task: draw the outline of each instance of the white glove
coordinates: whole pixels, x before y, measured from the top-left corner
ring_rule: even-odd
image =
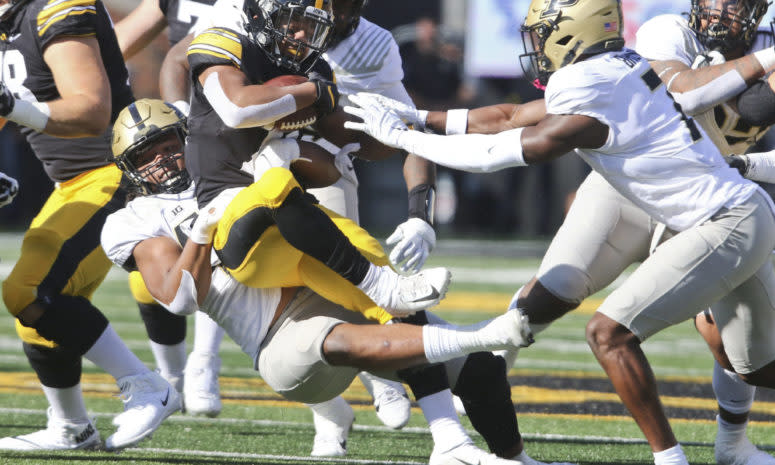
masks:
[[[360,92],[359,94],[372,100],[381,106],[392,111],[408,125],[413,125],[415,130],[424,130],[427,118],[429,112],[425,110],[419,110],[412,105],[408,105],[403,102],[379,94]]]
[[[14,198],[18,193],[19,187],[17,180],[1,172],[0,173],[0,207],[6,206],[12,202]]]
[[[275,138],[265,142],[254,159],[253,168],[254,181],[258,181],[268,169],[275,167],[281,167],[286,169],[290,169],[291,163],[300,157],[300,148],[297,140],[292,138]]]
[[[713,50],[705,54],[701,54],[696,57],[690,69],[698,69],[703,67],[715,65],[722,64],[726,62],[724,55],[717,51]]]
[[[344,123],[344,127],[349,129],[361,131],[375,138],[385,145],[398,148],[402,148],[400,144],[400,140],[401,135],[409,130],[406,124],[392,111],[382,105],[373,98],[373,94],[359,93],[349,96],[350,101],[358,106],[346,106],[342,109],[348,113],[362,119],[364,123],[359,123],[348,121]]]
[[[215,234],[217,230],[217,226],[225,211],[228,206],[233,199],[243,188],[234,188],[225,190],[199,211],[198,216],[192,226],[189,239],[198,244],[206,245],[212,243]]]
[[[417,273],[422,267],[435,246],[436,238],[435,232],[431,225],[419,218],[411,218],[399,225],[390,237],[385,242],[389,245],[396,244],[391,251],[389,258],[392,264],[397,267],[404,262],[400,267],[401,271],[405,273]]]
[[[335,156],[334,161],[335,166],[341,174],[341,177],[357,187],[358,182],[350,156],[350,154],[358,151],[362,148],[359,143],[352,143],[344,145]]]

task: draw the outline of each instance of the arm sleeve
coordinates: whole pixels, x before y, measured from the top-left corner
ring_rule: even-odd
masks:
[[[522,153],[521,138],[522,128],[517,128],[492,135],[476,134],[471,134],[447,136],[428,134],[416,131],[407,131],[400,136],[399,143],[403,149],[440,165],[455,169],[476,173],[491,172],[510,167],[526,166]]]
[[[753,84],[738,97],[737,106],[738,112],[743,120],[753,126],[769,126],[775,124],[775,93],[767,81],[761,80]]]

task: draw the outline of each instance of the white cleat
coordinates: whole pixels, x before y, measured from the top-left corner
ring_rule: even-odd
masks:
[[[32,451],[37,450],[63,450],[98,449],[102,447],[99,434],[94,425],[93,420],[87,420],[79,422],[73,422],[58,418],[53,416],[53,410],[50,406],[47,411],[48,420],[46,429],[23,435],[7,437],[0,439],[0,450]]]
[[[466,443],[444,452],[439,452],[434,449],[429,460],[429,465],[517,465],[520,463],[498,457],[477,447],[472,443]]]
[[[184,393],[185,405],[187,413],[195,415],[204,415],[210,417],[216,417],[221,412],[222,406],[219,387],[219,374],[221,363],[220,357],[215,354],[201,354],[193,352],[188,357],[185,370],[183,393]]]
[[[714,448],[716,461],[718,465],[775,465],[775,458],[763,451],[758,449],[755,445],[751,443],[746,434],[744,428],[738,432],[731,432],[719,427],[716,438]]]
[[[423,270],[418,273],[408,276],[398,276],[397,282],[391,291],[389,300],[383,304],[376,302],[387,311],[396,316],[406,316],[436,306],[446,295],[451,278],[451,273],[447,268],[440,267]]]
[[[509,462],[510,463],[518,465],[576,465],[571,463],[565,462],[557,462],[547,463],[538,461],[530,457],[523,451],[517,456],[511,459]]]
[[[381,378],[366,372],[362,372],[358,376],[372,397],[378,418],[386,426],[393,429],[402,429],[409,421],[411,413],[411,403],[404,387],[401,383]]]
[[[123,377],[117,380],[120,390],[120,396],[124,402],[124,412],[114,418],[113,423],[117,428],[116,432],[106,439],[105,446],[106,450],[117,450],[132,446],[151,435],[168,416],[181,409],[181,398],[177,391],[156,372],[149,371],[143,374]]]
[[[332,404],[328,410],[328,416],[322,416],[313,409],[313,421],[316,432],[313,443],[313,448],[310,455],[317,457],[333,457],[346,455],[347,449],[347,440],[354,421],[354,413],[352,409],[342,397],[338,396],[327,403]]]

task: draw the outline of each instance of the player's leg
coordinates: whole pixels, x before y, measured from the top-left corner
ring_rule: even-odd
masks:
[[[167,389],[169,384],[142,364],[120,339],[105,317],[89,300],[111,266],[100,245],[99,237],[105,216],[124,205],[125,195],[119,187],[120,172],[111,164],[60,184],[49,198],[25,235],[20,257],[3,286],[3,297],[7,308],[27,329],[22,334],[23,342],[61,348],[71,353],[86,357],[115,377],[123,393],[138,393],[138,380],[142,378],[144,386]],[[142,412],[135,408],[150,402],[142,395],[131,396],[133,400],[125,405],[126,411],[117,417],[116,421],[131,418],[133,422],[125,422],[108,441],[109,446],[123,447],[133,444],[152,432],[165,417],[179,408],[177,394],[173,393],[167,407],[146,409]],[[38,363],[32,366],[45,370],[52,364]]]
[[[409,277],[400,276],[388,266],[386,260],[382,265],[373,263],[378,255],[385,256],[378,242],[350,220],[333,214],[318,208],[302,190],[290,171],[280,168],[271,168],[255,183],[239,192],[231,202],[222,219],[215,237],[214,246],[224,264],[239,282],[254,287],[272,287],[282,278],[298,278],[298,272],[293,265],[299,263],[288,259],[294,256],[284,252],[274,255],[279,273],[261,272],[255,264],[266,250],[256,246],[260,242],[288,243],[323,265],[329,277],[364,293],[383,308],[401,311],[415,311],[429,305],[435,305],[443,296],[449,283],[449,272],[444,269],[431,269]],[[330,290],[316,289],[328,298],[337,299],[341,289]],[[330,278],[322,278],[315,283],[303,282],[313,289]],[[270,232],[276,224],[278,237],[273,239]],[[285,286],[303,284],[298,282],[280,282]],[[342,231],[342,224],[350,224],[349,231]],[[320,275],[316,270],[304,276]]]
[[[315,404],[307,404],[313,412],[313,422],[315,429],[315,434],[311,456],[345,456],[347,451],[347,440],[354,421],[354,411],[341,396],[337,396],[330,400]]]
[[[157,302],[149,292],[146,287],[141,274],[136,271],[129,273],[129,287],[133,297],[136,301],[149,338],[149,342],[159,374],[173,386],[178,393],[182,393],[184,379],[183,375],[186,359],[186,345],[185,340],[187,323],[185,316],[172,314]]]
[[[194,339],[192,351],[189,355],[186,363],[184,383],[184,395],[187,411],[192,414],[213,417],[217,416],[221,410],[221,404],[219,384],[219,373],[221,365],[219,350],[224,334],[224,330],[204,312],[198,311],[194,315],[195,321]]]
[[[630,411],[651,445],[657,463],[686,463],[660,403],[653,374],[640,345],[641,341],[670,325],[684,321],[749,280],[767,261],[773,245],[775,221],[763,197],[757,193],[748,201],[737,207],[719,212],[707,222],[678,234],[662,244],[630,277],[626,282],[605,300],[587,327],[587,339],[599,361],[607,373],[620,397]],[[736,332],[744,341],[731,341],[738,351],[739,362],[762,356],[740,348],[747,344],[744,332]],[[731,317],[731,312],[723,308],[716,317],[726,346],[724,326]],[[739,365],[730,354],[730,359],[737,370]]]
[[[756,448],[750,441],[746,433],[749,414],[754,400],[756,388],[744,382],[733,370],[724,350],[722,341],[709,308],[695,316],[695,326],[706,341],[715,358],[712,381],[713,390],[718,403],[717,432],[714,447],[717,464],[730,465],[737,463],[750,464],[775,464],[775,458]]]

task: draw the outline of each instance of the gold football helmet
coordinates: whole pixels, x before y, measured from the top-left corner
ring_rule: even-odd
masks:
[[[155,99],[141,99],[130,104],[119,113],[113,127],[112,151],[113,155],[112,161],[119,167],[142,195],[157,193],[179,193],[188,188],[191,182],[188,172],[178,166],[178,160],[183,157],[183,148],[188,131],[185,116],[171,104]],[[146,151],[169,134],[175,134],[180,142],[180,151],[166,154],[151,161],[143,158]],[[157,178],[161,182],[151,182]]]
[[[622,33],[622,13],[620,0],[532,0],[524,23],[521,29],[525,53],[520,56],[521,64],[526,75],[536,79],[538,84],[545,86],[551,73],[562,67],[576,62],[580,57],[608,51],[620,50],[624,44]]]
[[[692,0],[688,22],[690,27],[696,34],[701,43],[709,49],[718,51],[723,54],[733,51],[744,53],[749,49],[755,37],[758,26],[767,11],[769,0]]]

